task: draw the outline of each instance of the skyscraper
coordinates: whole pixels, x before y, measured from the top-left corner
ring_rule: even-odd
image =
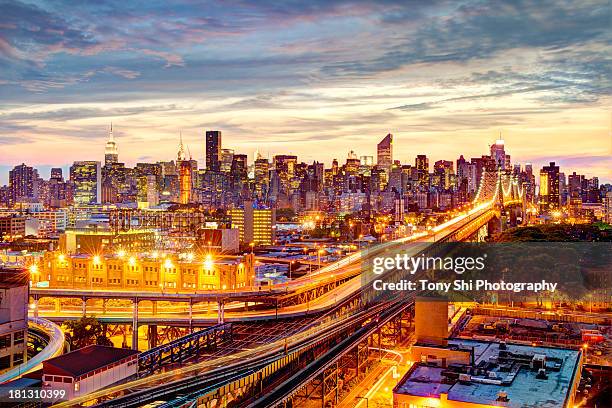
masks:
[[[377,146],[377,165],[383,168],[388,169],[392,165],[393,161],[393,135],[389,133],[385,136]]]
[[[74,184],[74,202],[78,205],[86,205],[100,203],[101,201],[101,163],[98,161],[76,161],[70,168],[70,179]]]
[[[574,172],[568,176],[568,193],[570,198],[577,197],[582,198],[582,189],[584,182],[584,175],[576,174],[578,173]]]
[[[37,185],[39,178],[37,170],[22,163],[22,164],[14,167],[9,173],[9,199],[11,204],[14,204],[15,202],[25,198],[34,198],[37,194]]]
[[[261,157],[256,159],[254,166],[255,194],[258,198],[262,198],[267,194],[269,190],[270,180],[270,165],[267,159]]]
[[[234,150],[232,149],[221,149],[220,162],[220,171],[226,173],[230,173],[234,156]]]
[[[426,155],[417,155],[415,161],[415,165],[417,173],[418,181],[419,186],[423,188],[429,188],[429,160]]]
[[[253,202],[245,201],[244,208],[235,208],[227,211],[231,218],[232,228],[238,228],[241,243],[246,244],[252,243],[256,245],[273,245],[275,236],[276,213],[274,208],[264,208],[256,207]]]
[[[206,131],[206,170],[211,171],[219,172],[221,168],[221,154],[222,136],[221,131]]]
[[[490,152],[491,158],[495,160],[495,165],[504,170],[510,170],[510,155],[507,155],[505,151],[505,144],[504,140],[500,138],[500,139],[496,140],[495,144],[490,146]]]
[[[291,195],[291,182],[295,174],[295,168],[297,164],[297,156],[291,155],[275,155],[273,161],[274,159],[274,166],[280,180],[280,188],[281,192],[287,195]]]
[[[192,184],[193,177],[192,176],[192,169],[191,160],[187,160],[184,150],[182,139],[182,134],[180,138],[179,148],[177,156],[177,168],[179,175],[179,190],[180,188],[179,200],[181,204],[187,204],[191,202],[192,190],[193,185]]]
[[[247,155],[243,154],[233,154],[230,172],[232,181],[235,187],[239,185],[239,183],[246,183],[248,178],[248,172]]]
[[[62,168],[51,168],[50,177],[50,179],[60,181],[64,182],[63,181],[63,172]]]
[[[545,213],[559,209],[560,204],[559,177],[559,166],[555,166],[555,162],[550,162],[548,166],[544,166],[540,172],[540,189],[539,193],[540,203],[540,211]]]
[[[105,166],[109,166],[113,164],[118,162],[118,152],[117,145],[114,139],[112,124],[111,122],[108,140],[105,147]]]
[[[442,189],[450,189],[452,181],[454,175],[453,170],[453,162],[445,160],[440,160],[435,162],[434,167],[434,172],[438,177],[438,186]]]

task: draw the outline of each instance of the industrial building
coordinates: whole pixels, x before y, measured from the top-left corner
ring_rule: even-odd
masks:
[[[28,312],[27,308],[29,295],[28,276],[27,272],[20,268],[11,268],[0,266],[0,373],[4,372],[12,367],[23,363],[27,357]]]
[[[274,208],[255,208],[253,203],[245,202],[244,208],[238,208],[229,210],[228,214],[230,215],[232,228],[238,228],[241,243],[245,244],[264,245],[270,245],[274,244],[276,223],[276,213]]]
[[[0,216],[0,241],[10,241],[21,238],[25,237],[26,227],[26,217],[20,216],[13,214],[8,214],[10,215]]]
[[[151,230],[144,230],[114,231],[107,229],[93,228],[75,228],[67,229],[59,238],[59,247],[61,251],[68,254],[87,253],[101,253],[105,251],[122,249],[128,251],[146,251],[154,248],[155,244],[155,232]]]
[[[394,388],[394,408],[441,407],[455,408],[466,407],[480,408],[501,406],[517,408],[528,407],[572,407],[579,382],[583,362],[581,350],[544,347],[534,347],[526,345],[468,340],[450,340],[448,346],[413,346],[413,357],[417,361]]]
[[[60,252],[47,252],[42,261],[31,275],[32,285],[39,287],[64,288],[97,289],[167,290],[180,291],[237,289],[254,285],[254,254],[247,254],[241,258],[229,259],[215,259],[209,255],[199,259],[192,254],[174,254],[146,253],[135,255],[120,253],[101,255],[66,255]]]
[[[448,303],[442,299],[428,298],[416,298],[416,344],[411,347],[411,360],[416,362],[393,389],[394,408],[424,408],[428,407],[461,408],[510,407],[514,408],[535,407],[572,407],[581,376],[584,355],[581,350],[514,344],[498,341],[480,341],[468,339],[448,339],[449,315]]]

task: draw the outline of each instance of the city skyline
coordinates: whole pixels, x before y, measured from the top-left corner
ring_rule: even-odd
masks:
[[[3,102],[0,106],[0,183],[5,184],[9,169],[22,162],[40,169],[45,178],[51,166],[67,167],[75,160],[102,160],[109,124],[113,121],[121,160],[132,167],[136,162],[174,159],[179,131],[197,161],[204,163],[204,131],[214,128],[225,132],[224,146],[252,156],[257,148],[263,155],[294,154],[305,162],[343,160],[351,149],[359,155],[376,155],[375,145],[387,132],[394,135],[394,158],[410,163],[421,152],[434,160],[479,157],[501,132],[517,161],[533,163],[535,169],[555,160],[563,169],[599,177],[602,182],[612,182],[610,101],[608,4],[604,2],[514,4],[478,3],[472,2],[427,4],[396,2],[347,1],[298,4],[289,7],[267,2],[171,6],[155,2],[125,4],[110,2],[65,7],[61,2],[30,4],[13,1],[5,3],[0,44],[0,90]]]
[[[205,140],[202,141],[201,153],[198,157],[190,155],[194,149],[184,142],[184,135],[180,132],[174,148],[174,153],[168,153],[171,149],[166,149],[166,155],[158,158],[149,156],[140,162],[149,162],[154,163],[176,161],[178,152],[189,157],[184,158],[197,160],[199,168],[207,169],[205,154]],[[506,141],[500,131],[496,139],[485,145],[485,148],[470,154],[463,153],[459,151],[456,157],[445,158],[430,152],[415,152],[414,157],[398,157],[394,154],[392,159],[403,164],[413,165],[419,154],[428,156],[430,170],[434,169],[433,164],[439,160],[449,160],[454,164],[459,157],[464,157],[468,160],[473,157],[477,158],[486,153],[492,144],[499,140]],[[552,161],[556,162],[567,176],[572,172],[581,173],[588,177],[598,177],[601,183],[610,183],[605,175],[585,173],[583,168],[578,166],[572,167],[566,166],[554,158],[542,157],[539,161],[535,162],[517,160],[513,161],[523,167],[527,164],[532,165],[534,169],[539,169],[547,165]],[[126,162],[121,154],[121,144],[116,137],[116,125],[110,124],[106,140],[102,146],[98,146],[99,156],[83,158],[74,162],[85,160],[99,161],[103,166],[110,139],[115,153],[120,162]],[[377,144],[374,140],[374,145],[369,147],[367,152],[348,150],[346,155],[335,156],[329,160],[318,160],[314,157],[313,162],[323,163],[328,168],[333,160],[337,160],[341,165],[345,161],[347,156],[354,152],[358,157],[367,156],[372,158],[375,163],[377,156]],[[24,164],[35,167],[43,179],[49,179],[52,168],[61,168],[66,174],[73,162],[64,164],[34,165],[28,162],[19,162],[14,165]],[[259,153],[264,158],[272,162],[273,156],[294,153],[280,151],[268,152],[255,149],[251,154],[247,155],[249,165],[254,164],[254,155]],[[8,172],[15,166],[11,165],[0,165],[0,170],[4,171],[0,176],[0,184],[8,184]],[[392,143],[395,149],[402,150],[395,140],[395,135],[391,134],[394,140]],[[298,154],[297,157],[299,162],[310,163]],[[125,163],[129,167],[134,167],[138,161],[129,162]],[[203,139],[206,133],[211,131],[202,131]],[[224,149],[232,147],[224,144]],[[244,152],[235,151],[236,155]],[[224,140],[229,139],[225,136]],[[509,147],[514,150],[513,146]]]

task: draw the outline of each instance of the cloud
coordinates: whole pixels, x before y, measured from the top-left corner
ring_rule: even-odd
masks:
[[[135,115],[147,113],[174,112],[190,108],[180,107],[174,104],[169,105],[141,106],[128,107],[106,108],[88,108],[84,107],[72,108],[65,108],[54,110],[48,110],[36,112],[16,112],[0,114],[0,121],[46,120],[59,121],[68,121],[80,119],[85,119],[105,117],[118,117]]]
[[[178,66],[183,66],[184,64],[183,58],[179,55],[168,52],[148,49],[143,49],[142,51],[145,55],[149,55],[153,56],[158,57],[166,61],[165,67]]]
[[[0,140],[3,158],[18,160],[23,154],[17,147],[22,140],[41,142],[39,148],[65,158],[64,149],[53,150],[54,142],[104,139],[106,123],[113,117],[124,118],[125,138],[136,142],[121,149],[132,160],[145,154],[154,157],[166,151],[156,146],[168,142],[174,152],[175,136],[180,128],[201,136],[202,128],[219,128],[228,136],[224,140],[242,147],[281,143],[301,154],[313,155],[313,143],[322,146],[323,155],[345,150],[370,148],[373,140],[391,130],[410,141],[410,150],[425,150],[434,141],[449,144],[459,132],[469,133],[480,142],[502,127],[532,135],[564,133],[576,146],[570,149],[590,155],[594,151],[588,140],[603,140],[609,127],[609,102],[612,91],[609,18],[609,1],[524,1],[502,2],[483,0],[433,1],[366,0],[210,1],[101,0],[94,2],[0,0],[2,15],[0,26]],[[70,155],[98,154],[101,146],[93,145],[83,150],[72,149]],[[152,152],[130,151],[145,144]],[[573,147],[568,139],[560,145]]]
[[[109,66],[101,70],[104,72],[114,74],[127,79],[134,79],[140,76],[140,72],[139,72],[132,70]]]

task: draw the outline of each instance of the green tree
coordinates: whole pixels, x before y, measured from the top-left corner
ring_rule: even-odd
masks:
[[[71,350],[75,350],[93,344],[112,346],[112,342],[105,336],[103,326],[98,319],[92,316],[89,317],[85,316],[77,320],[67,321],[63,323],[66,333],[66,338],[71,347]]]
[[[296,217],[295,211],[291,208],[281,208],[276,210],[276,220],[279,221],[293,221],[297,218]]]

